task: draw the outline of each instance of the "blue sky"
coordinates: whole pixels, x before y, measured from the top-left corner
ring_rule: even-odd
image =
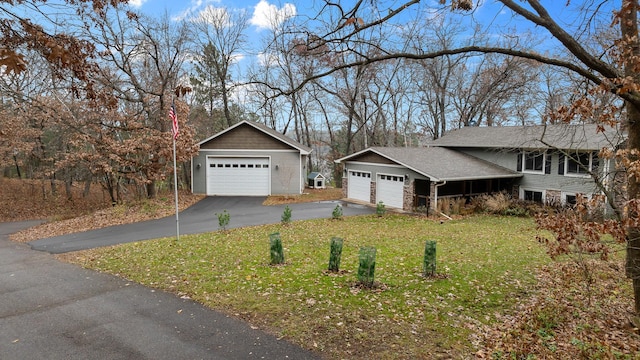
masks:
[[[194,15],[201,11],[208,6],[231,9],[244,9],[251,17],[251,24],[254,31],[258,31],[269,26],[270,20],[277,16],[298,15],[308,12],[314,12],[305,15],[315,15],[322,2],[315,0],[172,0],[129,0],[130,6],[144,13],[155,16],[162,15],[167,12],[171,18],[178,19]],[[571,26],[573,21],[580,12],[575,10],[584,3],[589,3],[585,0],[551,0],[542,2],[553,18],[562,25]],[[509,22],[513,20],[508,11],[500,11],[502,5],[495,0],[473,0],[476,7],[472,15],[484,24]],[[440,7],[439,0],[427,0],[424,4]],[[350,7],[355,1],[345,0],[339,2],[346,8]],[[391,1],[386,3],[396,6],[407,1]],[[526,2],[518,2],[519,5],[527,7]]]
[[[277,1],[273,2],[269,0],[129,0],[130,6],[146,14],[153,15],[161,15],[167,12],[171,18],[177,19],[196,14],[208,6],[232,9],[245,9],[251,17],[251,23],[257,31],[269,24],[269,19],[279,15],[286,14],[295,15],[297,11],[296,6],[291,3]]]

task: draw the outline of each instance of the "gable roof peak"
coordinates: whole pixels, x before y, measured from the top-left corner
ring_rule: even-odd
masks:
[[[197,144],[201,145],[210,141],[215,138],[232,131],[237,128],[241,126],[249,126],[255,128],[255,129],[264,133],[269,136],[298,150],[304,155],[308,155],[312,150],[312,148],[300,143],[285,135],[259,122],[246,120],[243,120],[221,131],[202,141]]]

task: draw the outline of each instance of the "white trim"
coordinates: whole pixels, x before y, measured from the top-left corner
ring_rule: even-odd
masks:
[[[539,151],[541,150],[532,150],[534,151],[523,150],[520,154],[520,155],[522,159],[522,173],[533,174],[545,174],[546,163],[547,159],[547,151],[545,150]],[[542,153],[542,170],[530,170],[526,169],[526,154],[528,153]]]
[[[302,162],[302,154],[299,154],[299,179],[298,184],[299,182],[298,190],[298,194],[302,194],[304,192],[304,188],[303,178],[305,178],[304,180],[306,180],[307,179],[303,176],[304,172],[304,170]]]
[[[299,151],[295,150],[287,150],[281,149],[277,150],[265,149],[199,149],[200,152],[223,152],[221,153],[228,152],[245,152],[250,153],[257,152],[255,153],[276,152],[282,152],[287,153],[291,152],[296,153],[300,153]],[[252,157],[256,155],[251,155]],[[211,155],[206,155],[209,156]]]
[[[407,167],[402,165],[394,164],[373,163],[368,162],[352,161],[347,161],[346,160],[345,165],[364,165],[382,167],[400,168],[407,169]]]
[[[542,195],[542,203],[545,204],[546,204],[546,190],[544,190],[533,188],[528,188],[520,187],[519,190],[519,198],[520,200],[524,200],[525,191],[538,192],[540,192]]]
[[[574,159],[565,154],[564,159],[564,176],[576,178],[589,178],[592,176],[588,173],[570,173],[568,172],[569,166],[569,161],[575,161]],[[583,153],[587,153],[589,156],[588,172],[592,172],[593,168],[593,152],[580,152]],[[576,164],[580,164],[578,163],[576,162]],[[582,169],[581,166],[580,169]]]
[[[578,194],[580,194],[584,196],[587,196],[587,198],[590,198],[590,196],[588,196],[582,193],[570,192],[562,191],[561,194],[561,205],[565,206],[566,205],[567,205],[566,197],[568,196],[572,196],[577,197]]]

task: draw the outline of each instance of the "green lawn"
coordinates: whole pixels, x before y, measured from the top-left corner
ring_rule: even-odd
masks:
[[[179,243],[172,238],[134,243],[92,251],[84,259],[84,266],[116,274],[146,285],[188,296],[211,307],[245,319],[254,325],[308,348],[317,350],[327,358],[371,358],[384,359],[454,357],[467,357],[473,352],[472,336],[474,329],[494,321],[496,313],[509,312],[534,281],[534,268],[549,261],[543,247],[536,242],[534,220],[511,217],[478,216],[441,223],[414,216],[388,214],[384,217],[370,216],[348,217],[341,220],[324,219],[294,222],[286,226],[278,224],[181,237]],[[360,246],[376,246],[376,289],[362,289],[355,283]],[[437,240],[437,278],[426,279],[421,276],[421,263],[426,239]],[[286,266],[270,266],[268,234],[280,231],[285,251]],[[340,274],[327,273],[331,236],[345,238]]]

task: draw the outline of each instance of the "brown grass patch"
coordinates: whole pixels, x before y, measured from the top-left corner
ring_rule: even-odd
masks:
[[[110,226],[136,222],[169,216],[175,213],[175,202],[173,192],[160,194],[154,199],[133,200],[116,206],[112,206],[108,195],[96,184],[92,185],[91,190],[87,196],[82,195],[82,186],[72,186],[72,199],[67,199],[63,184],[57,183],[57,193],[53,194],[50,181],[0,178],[0,222],[42,219],[48,221],[44,224],[10,235],[11,240],[22,242],[27,242],[42,238],[90,230]],[[179,207],[182,211],[204,197],[200,195],[194,195],[189,192],[183,191],[179,193]]]
[[[56,193],[53,192],[50,181],[6,178],[0,177],[0,221],[4,222],[37,219],[47,219],[52,220],[70,218],[88,213],[111,206],[108,194],[101,189],[99,185],[92,185],[90,193],[86,196],[82,195],[83,189],[82,184],[73,185],[71,191],[72,195],[70,199],[66,197],[64,185],[60,182],[56,183]]]

